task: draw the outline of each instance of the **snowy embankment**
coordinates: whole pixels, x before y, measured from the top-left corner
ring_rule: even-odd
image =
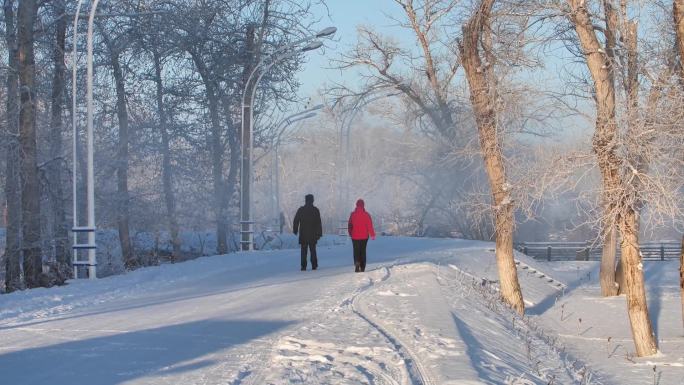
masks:
[[[262,251],[201,258],[183,263],[163,265],[94,281],[76,281],[65,287],[32,290],[0,296],[0,371],[3,383],[14,384],[319,384],[654,384],[678,384],[684,383],[684,341],[678,312],[677,281],[675,263],[647,262],[650,302],[663,352],[658,358],[633,359],[623,298],[599,299],[594,263],[536,263],[521,255],[519,269],[529,315],[522,319],[499,304],[496,293],[496,267],[491,244],[473,241],[383,238],[369,244],[369,265],[365,274],[353,273],[350,245],[322,247],[319,251],[319,271],[300,272],[298,250]]]

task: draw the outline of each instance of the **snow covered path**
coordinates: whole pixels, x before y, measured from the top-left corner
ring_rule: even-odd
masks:
[[[93,282],[79,281],[60,288],[34,290],[0,297],[0,369],[3,384],[293,384],[537,384],[612,383],[598,376],[568,354],[557,338],[552,339],[529,318],[521,319],[497,302],[495,287],[486,281],[497,278],[491,244],[471,241],[382,238],[369,244],[369,265],[365,274],[353,273],[350,245],[319,249],[319,271],[299,272],[298,250],[230,254],[146,269]],[[547,306],[544,300],[562,294],[563,284],[539,275],[520,274],[529,307],[544,315],[555,303]]]

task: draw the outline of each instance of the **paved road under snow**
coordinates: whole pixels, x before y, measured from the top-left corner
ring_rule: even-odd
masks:
[[[599,375],[565,351],[564,347],[533,321],[520,319],[496,301],[495,287],[481,280],[497,278],[490,244],[471,241],[383,238],[369,244],[369,266],[365,274],[353,273],[350,245],[320,249],[320,270],[299,272],[298,250],[230,254],[152,268],[92,282],[80,281],[63,288],[33,290],[0,297],[0,383],[5,384],[304,384],[544,384],[571,384],[591,379],[595,383],[610,383],[611,375]],[[558,297],[567,286],[557,281],[521,273],[529,308],[542,313],[550,308],[544,300]]]

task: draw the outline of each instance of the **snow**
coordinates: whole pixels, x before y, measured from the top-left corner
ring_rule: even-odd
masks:
[[[521,318],[498,302],[496,267],[492,244],[474,241],[381,237],[369,243],[369,264],[365,273],[354,273],[350,245],[331,242],[319,248],[319,271],[300,272],[298,249],[232,253],[154,267],[92,281],[74,281],[63,287],[25,291],[0,296],[0,371],[3,384],[403,384],[684,384],[684,340],[679,303],[678,272],[676,262],[644,262],[651,313],[661,349],[656,357],[634,358],[624,297],[600,298],[597,262],[537,262],[519,254],[519,275],[527,304],[527,315]]]

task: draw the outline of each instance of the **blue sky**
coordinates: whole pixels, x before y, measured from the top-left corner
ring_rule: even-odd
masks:
[[[305,97],[314,96],[326,83],[329,85],[334,82],[343,83],[352,86],[358,81],[355,72],[351,70],[343,71],[331,69],[330,59],[337,58],[341,54],[349,51],[357,43],[357,26],[362,25],[370,26],[375,30],[384,35],[392,36],[401,42],[403,47],[417,47],[416,39],[413,33],[408,29],[397,26],[395,21],[390,17],[401,20],[407,18],[400,6],[393,0],[327,0],[329,14],[324,7],[317,7],[315,17],[320,19],[318,25],[321,29],[330,26],[336,26],[338,30],[333,40],[325,40],[326,48],[311,52],[307,56],[307,61],[299,75],[302,86],[300,90],[300,96]],[[537,76],[546,77],[557,77],[562,68],[568,68],[570,54],[564,46],[560,43],[545,53],[545,63],[546,69],[538,71]]]
[[[362,25],[370,26],[381,34],[390,35],[401,41],[404,47],[416,46],[415,36],[407,29],[399,27],[391,17],[401,20],[405,19],[402,8],[393,0],[326,0],[328,9],[319,6],[316,17],[320,19],[319,28],[334,26],[339,28],[333,40],[326,40],[326,49],[309,53],[304,67],[299,76],[302,85],[299,92],[300,97],[317,99],[318,91],[326,85],[330,86],[336,83],[342,83],[352,88],[361,89],[356,72],[351,70],[342,71],[332,69],[329,60],[337,57],[354,46],[357,40],[357,26]],[[565,75],[561,76],[561,72],[574,67],[570,58],[570,54],[562,44],[557,43],[543,53],[545,68],[528,73],[530,80],[538,84],[554,85],[562,90],[566,80]],[[558,122],[563,129],[555,129],[573,135],[578,131],[583,135],[588,122],[576,117],[568,117]]]
[[[357,35],[356,28],[360,25],[371,25],[380,32],[393,34],[394,36],[405,35],[407,39],[412,39],[411,34],[397,26],[393,26],[394,22],[386,16],[393,15],[399,16],[402,10],[393,0],[327,0],[329,15],[323,8],[319,7],[320,15],[315,15],[321,19],[320,27],[335,26],[338,30],[333,41],[326,41],[326,49],[309,54],[308,61],[299,76],[302,84],[300,91],[302,97],[313,96],[325,84],[336,82],[355,83],[355,77],[353,72],[342,73],[338,70],[326,69],[330,66],[329,59],[334,58],[347,51],[355,44]]]

